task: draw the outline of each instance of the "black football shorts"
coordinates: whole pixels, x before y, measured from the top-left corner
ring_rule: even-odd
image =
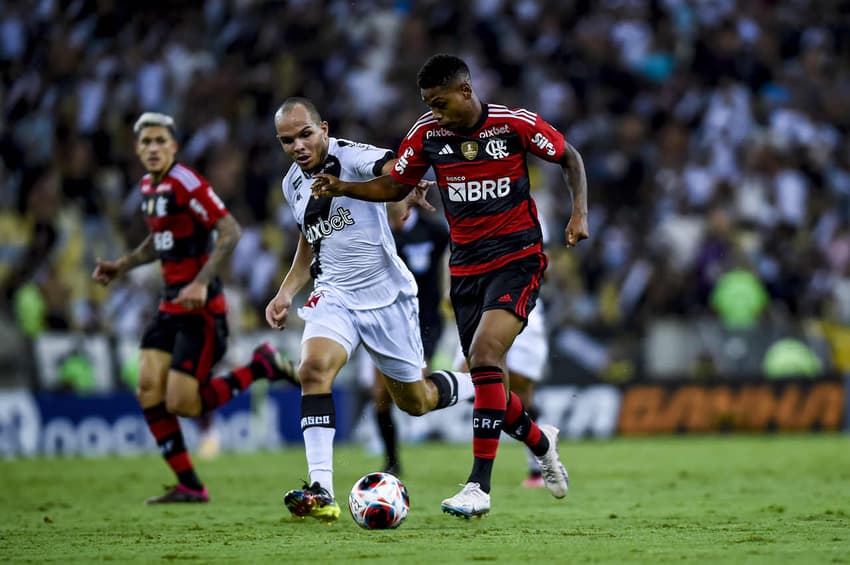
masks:
[[[544,272],[549,262],[544,253],[538,253],[511,262],[493,271],[477,275],[451,277],[451,300],[455,315],[464,357],[468,358],[470,345],[483,313],[487,310],[501,309],[510,311],[526,323],[528,315],[535,306]]]
[[[143,335],[141,342],[141,349],[156,349],[172,354],[170,368],[191,375],[204,383],[209,379],[212,368],[226,353],[229,330],[225,314],[171,314],[159,311]]]

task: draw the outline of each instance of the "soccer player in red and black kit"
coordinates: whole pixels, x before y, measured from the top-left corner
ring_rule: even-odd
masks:
[[[134,126],[137,154],[148,173],[141,180],[142,208],[150,233],[136,249],[114,261],[98,260],[92,278],[105,285],[139,265],[160,259],[164,286],[157,314],[142,338],[139,383],[137,395],[149,427],[166,461],[177,477],[179,483],[162,495],[148,499],[147,503],[209,502],[208,492],[197,476],[185,445],[178,416],[193,417],[205,414],[229,401],[257,379],[296,381],[292,364],[266,342],[255,349],[250,363],[218,378],[210,378],[211,368],[225,355],[228,332],[225,297],[217,273],[237,244],[242,230],[207,181],[195,171],[175,161],[177,145],[173,118],[164,114],[148,112],[141,115]]]
[[[423,101],[431,109],[414,124],[399,146],[398,161],[390,174],[362,183],[345,182],[328,175],[318,175],[312,191],[317,195],[342,195],[374,201],[403,199],[431,166],[435,171],[451,234],[451,297],[463,351],[469,364],[475,388],[473,415],[473,468],[461,492],[443,501],[443,512],[466,517],[486,514],[490,508],[490,481],[501,430],[524,442],[538,459],[546,486],[557,499],[567,495],[568,477],[557,451],[558,430],[552,426],[537,426],[509,386],[505,367],[506,353],[524,326],[537,298],[547,260],[542,251],[542,234],[530,188],[527,164],[528,152],[561,166],[573,201],[573,212],[564,232],[568,248],[588,237],[586,175],[581,157],[557,130],[532,111],[481,102],[472,87],[468,65],[456,56],[440,54],[432,56],[419,71],[418,84]]]

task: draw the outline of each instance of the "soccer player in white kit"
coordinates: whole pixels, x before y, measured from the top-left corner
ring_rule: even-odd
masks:
[[[386,385],[397,407],[412,415],[421,415],[475,396],[470,374],[439,371],[423,378],[424,357],[418,322],[417,287],[413,276],[398,255],[388,222],[386,204],[343,197],[312,197],[313,174],[324,172],[352,181],[367,180],[386,173],[396,163],[392,151],[328,136],[328,126],[310,100],[290,97],[275,113],[275,127],[282,149],[294,162],[282,182],[283,193],[301,230],[294,260],[275,297],[269,303],[264,314],[271,328],[284,329],[294,296],[313,277],[314,290],[298,314],[305,322],[298,374],[302,389],[301,420],[310,482],[285,494],[285,504],[294,516],[311,516],[324,521],[335,521],[341,512],[334,498],[332,453],[335,430],[335,411],[330,389],[337,374],[360,344],[368,351],[378,369],[388,377]]]

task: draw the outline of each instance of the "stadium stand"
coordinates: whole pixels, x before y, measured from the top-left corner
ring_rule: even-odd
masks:
[[[589,1],[384,1],[176,2],[165,22],[153,3],[21,0],[0,6],[0,72],[2,76],[0,135],[0,372],[0,385],[24,381],[35,366],[18,355],[46,331],[107,335],[116,340],[136,339],[150,309],[156,277],[143,270],[108,292],[89,280],[96,256],[114,256],[143,237],[136,182],[142,173],[133,152],[131,123],[144,110],[165,111],[177,117],[182,159],[203,171],[246,230],[225,276],[239,331],[252,332],[262,325],[262,309],[287,266],[278,259],[292,256],[297,231],[282,205],[279,184],[286,166],[273,137],[272,116],[281,99],[298,93],[312,98],[340,135],[393,147],[423,109],[415,87],[415,70],[434,51],[456,52],[470,62],[483,98],[533,109],[564,131],[586,159],[590,187],[591,239],[569,252],[558,245],[570,209],[556,169],[533,161],[531,172],[552,238],[550,271],[543,291],[553,347],[552,382],[667,378],[726,379],[759,370],[770,343],[789,336],[803,341],[820,357],[825,371],[845,368],[850,319],[850,25],[843,2],[727,0],[694,3],[674,0]],[[729,327],[716,292],[718,283],[737,268],[764,290],[765,300],[743,327]]]

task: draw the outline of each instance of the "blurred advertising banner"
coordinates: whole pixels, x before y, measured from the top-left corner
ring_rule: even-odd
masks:
[[[779,381],[732,382],[712,384],[695,384],[691,382],[668,382],[653,384],[554,386],[540,386],[534,395],[539,414],[538,422],[553,424],[561,430],[561,437],[571,439],[604,439],[619,435],[624,436],[745,432],[810,432],[842,430],[848,421],[850,386],[838,379],[792,379]],[[471,442],[472,403],[461,403],[453,407],[419,417],[411,417],[395,409],[395,421],[401,442],[417,442],[432,439],[454,442]],[[353,438],[368,445],[375,452],[380,451],[373,408],[367,403],[360,411],[354,426]]]
[[[134,395],[124,392],[81,395],[58,393],[35,393],[25,390],[0,391],[0,457],[31,456],[78,456],[129,455],[157,450]],[[289,443],[302,445],[300,425],[300,390],[291,387],[275,388],[254,387],[256,391],[238,397],[215,413],[213,424],[220,437],[222,449],[228,451],[251,451],[276,448]],[[347,390],[341,388],[334,390],[338,419],[337,438],[345,442],[351,429],[346,423],[351,420]],[[180,419],[188,446],[192,449],[197,445],[199,434],[198,424],[192,419]]]
[[[681,433],[741,432],[787,432],[840,431],[846,418],[847,396],[844,382],[838,379],[792,380],[706,384],[674,383],[635,385],[624,388],[617,433],[626,436]]]
[[[618,435],[627,436],[740,432],[754,433],[840,431],[848,421],[848,389],[839,379],[741,382],[708,384],[676,383],[539,387],[536,397],[540,423],[551,423],[560,428],[563,439],[606,439]],[[83,394],[35,393],[23,389],[0,392],[0,457],[31,456],[93,456],[155,452],[155,446],[136,401],[129,392]],[[251,393],[238,397],[215,414],[214,423],[224,451],[248,451],[303,445],[299,424],[301,391],[289,387],[269,389],[255,385]],[[438,441],[471,442],[472,402],[463,402],[455,406],[414,418],[395,409],[397,431],[402,442]],[[334,388],[337,417],[337,441],[358,441],[378,453],[380,446],[371,401],[355,409],[358,391],[345,383]],[[190,450],[198,444],[199,428],[193,419],[182,419],[183,429]]]
[[[538,422],[556,425],[561,431],[561,436],[574,439],[589,438],[610,438],[616,433],[621,395],[620,389],[612,385],[570,386],[559,385],[540,387],[535,395],[539,415]],[[461,402],[454,406],[417,417],[410,416],[393,407],[394,419],[399,439],[403,442],[418,442],[428,440],[438,440],[461,443],[472,442],[471,424],[473,404],[469,402]],[[360,411],[354,426],[353,439],[367,445],[371,451],[377,452],[381,449],[372,405],[368,402]]]

